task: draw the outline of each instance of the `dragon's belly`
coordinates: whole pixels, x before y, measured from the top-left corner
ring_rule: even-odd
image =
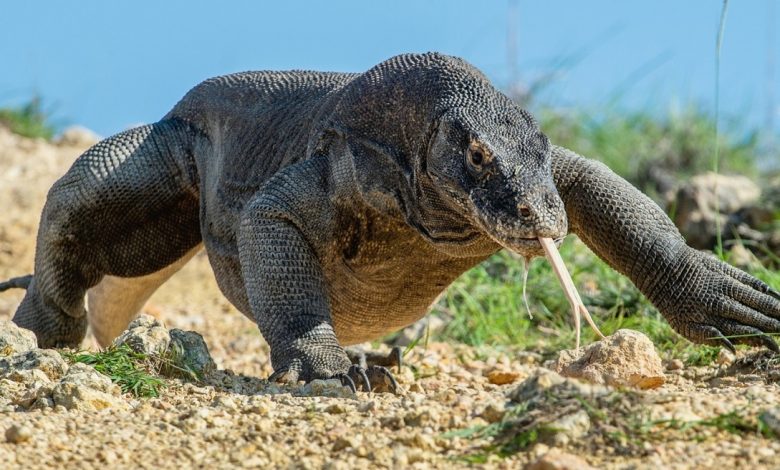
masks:
[[[341,344],[353,344],[375,339],[403,328],[424,316],[443,291],[462,273],[482,260],[487,256],[460,258],[448,256],[438,251],[416,233],[404,227],[388,225],[380,229],[376,224],[370,236],[364,237],[354,250],[330,250],[341,255],[325,260],[323,266],[328,288],[332,318],[336,334]]]
[[[390,270],[396,275],[383,281],[378,278],[358,276],[353,272],[344,272],[329,284],[332,317],[336,334],[340,343],[345,345],[358,343],[378,338],[410,324],[424,316],[430,307],[444,290],[459,273],[441,273],[435,278],[420,272],[401,272],[395,269]]]
[[[387,284],[382,285],[364,281],[353,277],[345,278],[329,286],[333,321],[336,334],[341,344],[348,345],[375,339],[398,330],[414,322],[424,316],[435,301],[451,281],[442,283],[434,288],[434,284],[422,285],[423,279],[418,279],[419,283],[410,283],[411,279],[405,279],[402,285]]]

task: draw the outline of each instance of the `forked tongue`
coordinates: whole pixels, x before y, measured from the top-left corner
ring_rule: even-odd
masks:
[[[522,295],[524,304],[529,317],[529,319],[533,320],[533,316],[531,312],[528,300],[527,293],[527,286],[528,276],[530,268],[531,258],[524,258],[523,269],[523,274]]]
[[[583,303],[566,268],[554,242],[551,238],[543,237],[538,237],[539,240],[552,267],[564,291],[566,297],[572,309],[572,315],[574,320],[576,332],[576,349],[579,349],[580,344],[581,317],[584,317],[586,321],[602,340],[605,337],[598,328]]]

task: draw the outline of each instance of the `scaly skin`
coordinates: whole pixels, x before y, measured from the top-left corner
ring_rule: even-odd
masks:
[[[389,382],[387,371],[353,366],[342,346],[378,337],[418,320],[453,279],[504,246],[528,257],[543,253],[536,237],[564,238],[570,228],[613,267],[630,277],[681,334],[694,341],[724,344],[739,342],[777,347],[765,333],[780,331],[780,304],[768,287],[748,275],[688,248],[670,221],[654,203],[603,166],[551,145],[530,116],[495,89],[481,73],[462,60],[437,54],[396,56],[363,74],[300,72],[249,72],[210,79],[194,88],[160,122],[109,137],[82,155],[49,194],[40,225],[34,277],[13,321],[35,332],[42,346],[78,345],[85,333],[84,293],[106,275],[130,277],[146,275],[168,266],[203,241],[221,290],[240,311],[255,320],[270,346],[275,380],[288,381],[338,377],[346,383]],[[759,333],[728,342],[723,334]]]

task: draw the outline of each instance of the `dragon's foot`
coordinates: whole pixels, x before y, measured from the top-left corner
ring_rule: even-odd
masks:
[[[279,368],[269,377],[269,381],[281,383],[296,383],[300,381],[308,382],[317,379],[337,379],[345,386],[350,388],[353,392],[359,390],[378,393],[397,393],[398,385],[391,372],[381,364],[389,366],[397,366],[400,371],[401,351],[397,347],[387,355],[381,355],[374,353],[352,352],[348,354],[349,360],[357,363],[348,363],[340,358],[332,358],[330,362],[319,356],[314,360],[306,360],[302,358],[295,358],[291,360],[284,366]]]
[[[347,375],[353,382],[353,387],[358,383],[363,391],[379,393],[391,393],[396,394],[398,390],[398,386],[396,381],[391,372],[382,366],[376,365],[371,365],[366,368],[359,365],[352,365]]]
[[[374,351],[367,351],[357,348],[350,348],[346,349],[347,355],[352,363],[359,365],[367,370],[370,366],[392,367],[396,367],[396,371],[400,373],[402,364],[403,354],[401,348],[396,346],[387,354]]]
[[[399,347],[395,347],[387,354],[385,354],[374,351],[367,351],[357,348],[346,349],[347,356],[354,365],[350,368],[349,376],[354,380],[355,384],[362,384],[362,390],[381,393],[397,393],[398,387],[396,380],[388,369],[394,367],[399,374],[401,370],[403,356],[402,351]]]

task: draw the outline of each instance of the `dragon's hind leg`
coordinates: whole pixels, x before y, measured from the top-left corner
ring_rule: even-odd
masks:
[[[157,272],[180,260],[201,242],[199,227],[199,196],[191,158],[193,143],[199,134],[186,123],[174,120],[168,120],[126,131],[100,142],[80,156],[71,168],[49,191],[38,232],[34,273],[26,294],[13,319],[15,323],[34,332],[41,347],[78,346],[86,332],[88,319],[84,305],[85,293],[107,276],[136,278]],[[104,308],[111,299],[102,298],[103,311],[128,315],[122,309]],[[112,301],[136,304],[138,300],[118,296]],[[117,324],[126,321],[122,318],[112,323]]]

